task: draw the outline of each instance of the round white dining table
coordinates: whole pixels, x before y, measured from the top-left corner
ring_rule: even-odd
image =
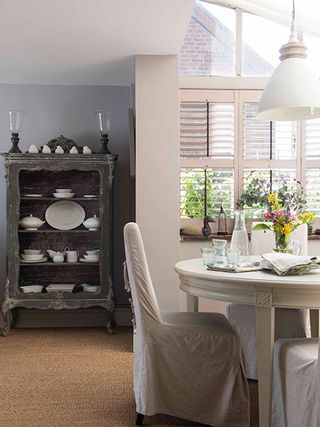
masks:
[[[206,298],[223,301],[255,305],[256,311],[257,356],[259,380],[258,384],[259,392],[259,427],[271,427],[272,376],[275,307],[320,309],[320,270],[315,270],[303,275],[297,275],[279,276],[275,273],[267,270],[239,273],[210,271],[204,266],[201,258],[181,261],[175,265],[175,271],[179,274],[180,289],[187,293],[187,311],[198,311],[198,298]],[[255,261],[260,257],[254,257]]]

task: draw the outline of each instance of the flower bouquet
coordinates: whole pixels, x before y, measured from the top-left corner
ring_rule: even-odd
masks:
[[[268,211],[263,214],[264,222],[270,222],[270,224],[258,224],[253,228],[256,230],[272,230],[275,234],[275,238],[276,246],[274,250],[276,252],[293,254],[292,241],[292,232],[299,226],[304,223],[308,224],[314,218],[314,214],[307,212],[299,212],[301,213],[291,211],[290,204],[287,204],[285,200],[281,200],[278,193],[273,192],[268,197]]]

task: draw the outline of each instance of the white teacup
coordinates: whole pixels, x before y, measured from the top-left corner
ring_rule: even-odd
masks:
[[[68,263],[76,263],[78,261],[78,257],[79,255],[78,251],[73,251],[67,250],[66,253],[66,259]]]

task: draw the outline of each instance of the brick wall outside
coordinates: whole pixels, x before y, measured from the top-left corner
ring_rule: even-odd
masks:
[[[202,6],[197,2],[194,8],[193,15],[187,29],[186,35],[180,51],[180,75],[208,76],[213,75],[234,75],[234,57],[235,53],[234,42],[234,34],[216,18]],[[245,75],[270,75],[273,69],[271,65],[264,60],[260,55],[248,46],[244,44],[244,59],[243,70]]]

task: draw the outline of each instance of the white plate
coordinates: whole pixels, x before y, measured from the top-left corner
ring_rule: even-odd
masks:
[[[45,213],[45,218],[48,224],[54,228],[60,230],[68,230],[76,228],[84,222],[85,216],[85,212],[81,205],[73,201],[61,201],[53,203],[49,206]]]
[[[80,262],[89,263],[98,263],[98,261],[94,261],[83,259],[85,258],[80,258],[79,262],[80,260]]]
[[[64,199],[68,199],[74,197],[75,193],[53,193],[53,196],[56,198]]]
[[[35,198],[38,197],[42,197],[42,194],[37,194],[25,193],[27,194],[22,194],[22,197],[31,197]]]
[[[42,259],[36,261],[34,260],[25,260],[21,259],[21,263],[43,263],[47,261],[48,259],[47,257],[43,257]]]
[[[72,292],[75,285],[76,284],[51,284],[46,287],[47,292],[56,292],[60,291],[67,292]]]
[[[84,198],[96,198],[99,196],[97,195],[84,195]]]

